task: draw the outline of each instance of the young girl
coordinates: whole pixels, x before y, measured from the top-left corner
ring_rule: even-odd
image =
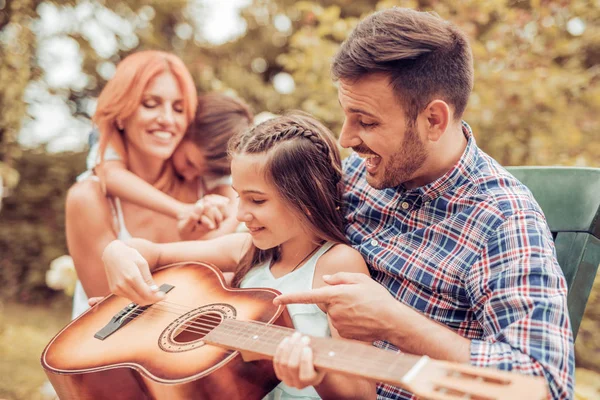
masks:
[[[224,236],[210,241],[157,244],[142,240],[130,241],[129,246],[119,241],[112,242],[104,251],[103,258],[110,288],[115,294],[126,297],[139,304],[146,304],[163,299],[164,295],[156,290],[149,272],[150,268],[175,262],[201,260],[215,264],[224,271],[235,271],[233,286],[245,288],[254,287],[273,287],[285,294],[324,286],[323,276],[342,271],[368,273],[367,268],[360,254],[345,244],[341,203],[342,190],[340,157],[330,132],[316,120],[304,114],[296,114],[271,119],[232,139],[230,146],[233,186],[240,198],[237,215],[238,220],[246,224],[249,232]],[[268,395],[268,399],[375,398],[375,387],[367,381],[333,373],[317,374],[312,367],[312,354],[296,335],[290,340],[281,343],[274,360],[275,371],[280,378],[289,377],[291,372],[301,376],[293,382],[315,384],[299,390],[282,383]],[[324,309],[312,304],[288,305],[295,328],[302,333],[317,336],[339,336],[331,325]],[[311,366],[308,370],[298,367],[298,362]],[[294,353],[299,357],[288,357]]]
[[[248,106],[242,101],[220,93],[210,93],[199,97],[197,111],[194,119],[188,128],[182,141],[173,154],[172,161],[176,173],[187,182],[194,182],[197,186],[197,198],[212,201],[221,201],[218,197],[223,196],[232,201],[229,206],[231,217],[222,221],[218,227],[204,215],[193,210],[186,216],[180,219],[180,237],[187,239],[203,239],[214,238],[226,233],[231,233],[237,228],[238,222],[233,216],[236,206],[235,193],[231,187],[231,173],[230,162],[227,152],[227,145],[232,136],[248,129],[252,125],[253,115]]]

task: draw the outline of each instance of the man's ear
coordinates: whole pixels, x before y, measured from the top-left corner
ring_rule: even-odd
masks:
[[[431,141],[437,142],[445,132],[449,125],[452,117],[452,112],[449,106],[444,100],[437,99],[430,102],[422,113],[422,117],[421,120],[424,121],[424,126],[427,138]]]

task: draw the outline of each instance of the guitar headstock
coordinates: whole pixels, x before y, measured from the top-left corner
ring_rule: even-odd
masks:
[[[545,378],[524,375],[487,368],[479,368],[467,365],[432,360],[427,357],[423,357],[410,372],[405,375],[402,380],[405,387],[420,397],[437,400],[463,400],[467,399],[478,400],[520,399],[529,400],[542,400],[548,398]]]

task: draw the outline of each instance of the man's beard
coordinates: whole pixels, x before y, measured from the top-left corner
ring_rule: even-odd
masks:
[[[375,177],[367,177],[367,181],[369,185],[378,190],[395,187],[414,179],[414,174],[425,162],[427,158],[427,152],[424,144],[419,137],[414,125],[406,127],[405,135],[400,152],[392,155],[387,163],[383,167],[383,178],[377,181]]]

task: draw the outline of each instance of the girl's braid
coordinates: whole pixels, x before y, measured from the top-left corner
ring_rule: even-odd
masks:
[[[316,133],[310,129],[294,122],[289,123],[285,123],[275,127],[275,133],[270,136],[267,140],[269,143],[265,143],[267,149],[269,149],[276,143],[297,138],[304,138],[310,140],[313,145],[323,154],[328,162],[333,164],[333,159],[330,152],[330,149],[326,142]],[[341,179],[341,174],[335,173],[334,179],[337,184]]]
[[[277,134],[273,135],[273,144],[280,141],[283,141],[295,138],[300,137],[310,140],[316,148],[320,150],[329,160],[330,156],[329,148],[325,142],[315,132],[300,125],[295,123],[290,124],[286,124],[282,128]]]

